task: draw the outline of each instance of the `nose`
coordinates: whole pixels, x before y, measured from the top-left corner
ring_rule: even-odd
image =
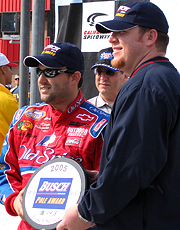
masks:
[[[113,43],[117,42],[118,40],[116,37],[114,32],[113,32],[110,37],[108,41],[112,44]]]
[[[99,78],[103,80],[103,79],[107,79],[108,77],[105,71],[101,71],[103,72],[99,75]]]
[[[47,81],[47,79],[44,74],[45,73],[41,73],[41,74],[38,78],[38,82],[41,83],[43,83]]]

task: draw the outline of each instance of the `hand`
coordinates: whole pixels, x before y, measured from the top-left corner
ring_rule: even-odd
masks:
[[[15,199],[13,205],[14,209],[18,215],[19,216],[20,216],[23,221],[26,221],[25,217],[24,217],[22,205],[23,195],[25,188],[24,189],[23,188]]]
[[[89,179],[89,183],[91,184],[97,180],[99,173],[99,171],[93,170],[87,170],[88,175]]]
[[[77,208],[78,204],[74,205],[66,211],[64,216],[61,222],[57,225],[56,230],[73,230],[77,229],[80,230],[84,230],[90,228],[92,225],[92,223],[90,222],[87,223],[81,220],[78,215]]]

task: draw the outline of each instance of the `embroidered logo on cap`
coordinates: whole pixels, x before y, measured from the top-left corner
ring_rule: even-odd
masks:
[[[115,16],[117,16],[124,17],[125,15],[131,8],[126,6],[121,5],[118,9]]]
[[[43,53],[49,54],[53,56],[55,56],[58,51],[62,49],[61,48],[54,45],[49,45],[45,47],[41,54],[45,54]]]
[[[113,56],[111,52],[106,52],[108,51],[101,53],[100,58],[100,60],[104,60],[107,59],[112,60],[113,58]]]

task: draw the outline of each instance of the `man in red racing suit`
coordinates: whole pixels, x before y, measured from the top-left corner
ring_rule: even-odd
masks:
[[[107,124],[110,115],[86,101],[80,90],[78,90],[79,92],[77,97],[66,107],[65,111],[63,111],[56,109],[50,104],[42,102],[31,106],[25,106],[19,109],[15,114],[4,143],[1,158],[0,181],[0,189],[2,204],[4,201],[7,212],[11,215],[17,216],[17,212],[14,208],[14,202],[19,193],[26,185],[32,174],[44,163],[57,157],[64,157],[71,158],[83,165],[87,170],[99,170],[100,160],[103,140],[102,136],[104,128]],[[18,229],[34,229],[27,222],[22,220]]]

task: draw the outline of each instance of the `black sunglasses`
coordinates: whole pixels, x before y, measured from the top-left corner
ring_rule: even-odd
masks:
[[[19,80],[19,78],[15,78],[15,80]]]
[[[105,72],[106,74],[106,75],[110,76],[114,76],[116,73],[116,71],[108,70],[108,69],[104,71],[101,69],[95,68],[94,70],[94,74],[98,74],[100,77],[102,73]]]
[[[46,77],[53,78],[59,74],[64,73],[73,73],[76,71],[67,69],[66,70],[52,69],[47,69],[49,68],[42,70],[38,67],[36,69],[37,76],[40,77],[41,74],[43,73]]]

